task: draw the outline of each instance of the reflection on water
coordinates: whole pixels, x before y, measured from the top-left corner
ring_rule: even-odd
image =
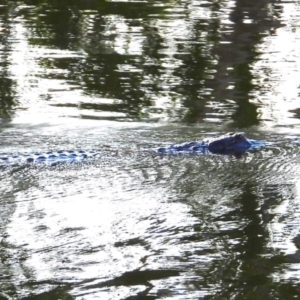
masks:
[[[298,84],[295,79],[299,60],[297,45],[298,33],[293,29],[296,23],[297,6],[290,4],[271,3],[264,1],[256,5],[249,1],[241,3],[204,3],[195,1],[172,3],[81,1],[67,3],[60,1],[25,2],[24,5],[7,0],[7,4],[1,7],[1,51],[3,86],[2,119],[13,113],[12,108],[19,107],[14,121],[27,121],[33,116],[45,119],[61,117],[76,117],[122,121],[143,120],[148,121],[183,120],[188,123],[201,122],[227,123],[232,127],[241,128],[260,124],[264,126],[297,124],[297,114],[290,114],[298,109]],[[290,47],[280,47],[286,43]]]
[[[299,147],[290,143],[270,146],[261,150],[247,153],[240,157],[204,154],[195,156],[151,157],[126,156],[126,145],[119,143],[123,156],[119,159],[106,161],[96,160],[73,164],[45,165],[33,165],[17,169],[13,166],[5,169],[1,179],[2,201],[1,252],[3,275],[2,289],[12,298],[17,292],[21,299],[35,299],[35,295],[57,299],[58,295],[64,299],[88,299],[93,298],[116,299],[132,299],[129,297],[175,298],[179,297],[195,299],[205,297],[219,299],[247,293],[249,299],[262,297],[266,294],[277,295],[279,299],[298,294],[289,275],[298,271],[286,265],[296,252],[293,239],[299,232],[299,214],[297,182]],[[154,129],[139,131],[133,129],[126,132],[126,141],[134,140],[138,135],[148,143],[139,145],[143,148],[157,146],[146,138]],[[122,131],[114,131],[114,144],[123,136]],[[184,135],[191,136],[196,134],[188,129]],[[96,134],[89,139],[95,143],[99,135]],[[157,139],[163,138],[163,129],[158,135]],[[111,149],[103,149],[108,153]]]
[[[2,166],[0,173],[0,299],[266,299],[289,299],[299,297],[299,167],[300,147],[287,136],[298,135],[299,97],[298,6],[293,2],[247,1],[226,2],[214,1],[139,1],[7,1],[0,5],[0,153],[16,153],[63,149],[101,150],[105,154],[103,159],[80,162],[74,164]],[[223,133],[229,129],[233,131],[244,130],[249,137],[277,142],[267,147],[238,156],[205,155],[162,157],[151,155],[132,155],[138,151]]]

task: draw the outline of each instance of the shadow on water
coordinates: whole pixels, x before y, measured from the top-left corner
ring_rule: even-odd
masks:
[[[178,176],[174,182],[174,187],[187,195],[183,201],[188,203],[191,207],[191,212],[199,221],[194,227],[194,234],[180,239],[180,243],[196,243],[205,240],[210,242],[210,247],[199,250],[194,246],[184,253],[182,257],[198,257],[198,261],[191,267],[197,275],[194,279],[186,280],[190,290],[201,290],[212,287],[214,292],[202,299],[288,299],[297,298],[300,292],[300,285],[296,282],[281,279],[290,266],[290,262],[299,263],[299,255],[283,255],[281,250],[286,249],[286,243],[290,243],[293,236],[299,229],[291,228],[290,224],[294,222],[297,228],[299,223],[297,220],[299,212],[297,200],[297,191],[293,182],[287,183],[284,178],[275,184],[276,174],[269,170],[270,174],[268,178],[267,171],[260,175],[266,176],[265,180],[259,175],[260,169],[245,162],[232,161],[229,165],[218,163],[218,172],[207,169],[207,179],[203,178],[199,167],[190,165],[189,173],[193,175],[188,182],[184,180],[185,175]],[[205,257],[214,257],[206,269],[199,262],[206,259]],[[284,229],[279,233],[276,229],[276,224],[285,224]],[[244,171],[239,174],[236,169],[242,167]],[[257,177],[257,181],[251,180],[252,176]],[[253,165],[260,161],[252,161]],[[294,242],[298,243],[295,237]],[[290,207],[284,209],[286,205]]]
[[[0,42],[1,46],[0,51],[0,125],[4,122],[9,121],[13,114],[13,110],[17,105],[17,101],[15,95],[14,88],[15,84],[14,80],[10,78],[9,70],[10,62],[9,54],[13,51],[13,47],[10,40],[9,41],[11,31],[13,26],[13,17],[8,9],[5,6],[0,8],[0,21],[2,29],[0,32]]]
[[[216,234],[216,238],[226,240],[228,248],[226,255],[226,263],[219,265],[217,261],[212,269],[217,271],[215,275],[220,283],[220,288],[216,295],[207,297],[207,299],[239,299],[243,298],[248,299],[285,299],[299,294],[299,289],[292,284],[288,283],[275,283],[271,278],[272,274],[287,261],[276,251],[267,247],[270,238],[267,224],[272,221],[272,216],[268,212],[269,208],[280,204],[278,200],[283,198],[278,187],[271,187],[272,192],[268,191],[269,200],[264,194],[263,199],[255,194],[256,187],[248,183],[244,189],[241,196],[234,200],[238,208],[228,213],[226,213],[214,219],[213,222],[217,223],[220,233]],[[226,224],[236,223],[237,227],[233,229],[226,229]]]
[[[260,54],[257,50],[257,45],[261,43],[266,34],[271,32],[277,28],[283,26],[278,20],[274,12],[274,4],[269,1],[262,1],[258,3],[246,0],[244,1],[237,1],[232,9],[228,13],[229,20],[232,22],[232,26],[225,25],[220,30],[222,38],[215,46],[213,51],[219,58],[219,62],[215,78],[209,82],[213,89],[213,94],[216,101],[224,102],[225,99],[233,99],[236,103],[235,113],[234,111],[231,116],[233,121],[231,125],[234,128],[244,128],[259,124],[259,106],[255,103],[257,95],[261,88],[259,85],[253,83],[258,75],[253,73],[253,63],[259,59]]]

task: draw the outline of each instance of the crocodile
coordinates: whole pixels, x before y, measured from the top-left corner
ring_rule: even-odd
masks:
[[[165,147],[148,150],[147,153],[155,153],[161,155],[170,155],[186,153],[200,153],[227,154],[231,154],[242,153],[251,148],[259,148],[263,145],[259,141],[247,139],[242,133],[228,133],[212,139],[205,139],[201,141],[192,141],[179,144],[175,144]],[[72,150],[60,150],[56,151],[48,151],[41,153],[22,154],[9,156],[5,155],[0,156],[0,164],[32,163],[37,162],[48,162],[52,163],[57,162],[73,162],[101,156],[101,152],[96,151]]]
[[[230,132],[223,135],[210,139],[205,139],[201,141],[195,141],[187,142],[180,144],[176,144],[166,147],[162,147],[155,150],[159,153],[166,153],[170,154],[178,152],[198,152],[196,151],[209,152],[219,154],[224,154],[232,152],[243,152],[251,148],[254,143],[254,140],[249,140],[243,135],[245,134],[239,133]]]
[[[201,141],[195,141],[187,142],[179,144],[175,144],[167,147],[161,147],[156,149],[157,153],[168,154],[175,154],[179,152],[185,152],[189,153],[198,152],[209,152],[215,154],[229,154],[242,153],[250,149],[258,149],[266,145],[272,143],[268,143],[261,141],[249,139],[246,138],[243,133],[235,133],[231,132],[211,139],[205,139]]]

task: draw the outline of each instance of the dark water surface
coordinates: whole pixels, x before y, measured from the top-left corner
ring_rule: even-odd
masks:
[[[88,0],[14,1],[0,1],[0,153],[10,154],[51,149],[69,149],[102,150],[104,158],[70,164],[46,164],[1,166],[0,174],[0,299],[42,300],[91,299],[298,299],[300,295],[300,144],[292,143],[293,138],[299,141],[300,96],[299,3],[288,1],[112,1]],[[251,138],[279,142],[271,146],[236,157],[216,155],[179,156],[162,158],[140,154],[139,150],[218,135],[228,131],[243,131]]]

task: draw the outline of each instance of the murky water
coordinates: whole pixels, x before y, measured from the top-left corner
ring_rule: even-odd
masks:
[[[15,165],[0,166],[0,299],[85,299],[294,299],[300,296],[299,273],[300,196],[299,191],[300,155],[299,134],[299,4],[294,2],[246,1],[88,1],[1,1],[0,6],[0,154],[12,154],[60,149],[99,150],[105,155],[101,158],[72,163]],[[158,157],[142,151],[164,145],[214,136],[229,131],[244,131],[249,138],[277,142],[262,149],[248,152],[238,157],[207,154]]]

